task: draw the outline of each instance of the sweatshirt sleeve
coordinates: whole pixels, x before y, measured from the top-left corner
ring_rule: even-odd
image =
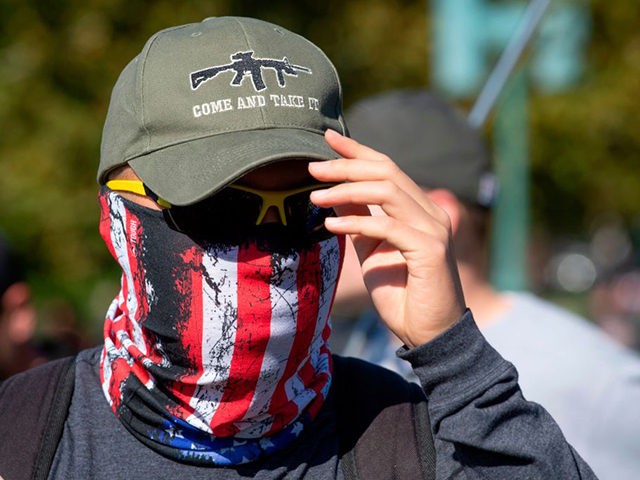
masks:
[[[596,479],[595,475],[587,464],[567,442],[554,420],[540,405],[525,400],[520,391],[516,368],[490,346],[477,327],[471,313],[468,309],[458,323],[432,341],[410,350],[405,347],[398,350],[398,355],[411,363],[427,397],[437,455],[436,479]]]

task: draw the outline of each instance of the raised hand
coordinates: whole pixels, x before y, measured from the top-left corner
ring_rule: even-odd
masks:
[[[389,328],[409,347],[415,347],[432,339],[455,323],[463,315],[465,304],[454,256],[450,222],[446,213],[427,198],[419,187],[386,156],[332,130],[328,130],[325,135],[327,142],[342,158],[309,164],[309,173],[321,182],[338,182],[338,186],[314,192],[311,199],[318,206],[335,208],[338,217],[326,219],[326,228],[334,233],[350,235],[361,263],[364,280],[379,315]]]

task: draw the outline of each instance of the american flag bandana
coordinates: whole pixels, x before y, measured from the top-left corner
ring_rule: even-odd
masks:
[[[160,212],[143,207],[103,187],[98,198],[101,209],[100,232],[110,251],[122,268],[121,290],[107,312],[100,369],[102,389],[115,414],[135,437],[162,454],[192,464],[236,465],[249,462],[286,446],[303,431],[322,406],[331,384],[332,361],[327,342],[331,330],[328,319],[344,247],[344,240],[334,237],[286,254],[266,251],[251,241],[238,246],[203,245],[169,228]]]

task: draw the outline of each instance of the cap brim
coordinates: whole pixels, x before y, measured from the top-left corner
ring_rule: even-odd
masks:
[[[188,205],[199,201],[209,196],[246,173],[259,167],[283,159],[302,159],[325,160],[339,157],[328,145],[322,133],[298,129],[274,128],[220,134],[174,145],[130,160],[129,164],[146,185],[158,196],[174,205]]]

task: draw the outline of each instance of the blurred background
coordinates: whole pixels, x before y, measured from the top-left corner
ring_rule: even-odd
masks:
[[[102,127],[112,87],[122,67],[140,51],[146,39],[158,29],[220,15],[252,16],[275,22],[312,40],[333,60],[341,76],[346,108],[361,97],[393,88],[425,87],[440,91],[466,111],[471,111],[507,44],[521,29],[528,0],[404,0],[298,1],[198,0],[164,1],[126,0],[0,0],[0,227],[23,262],[37,316],[36,334],[43,346],[67,342],[70,348],[98,342],[106,308],[119,289],[119,272],[98,234],[97,184],[95,179]],[[488,114],[478,122],[496,153],[496,167],[504,192],[511,192],[511,201],[499,207],[494,228],[494,282],[502,289],[530,289],[597,322],[622,343],[640,347],[640,117],[636,106],[640,95],[640,22],[637,0],[552,1]]]

